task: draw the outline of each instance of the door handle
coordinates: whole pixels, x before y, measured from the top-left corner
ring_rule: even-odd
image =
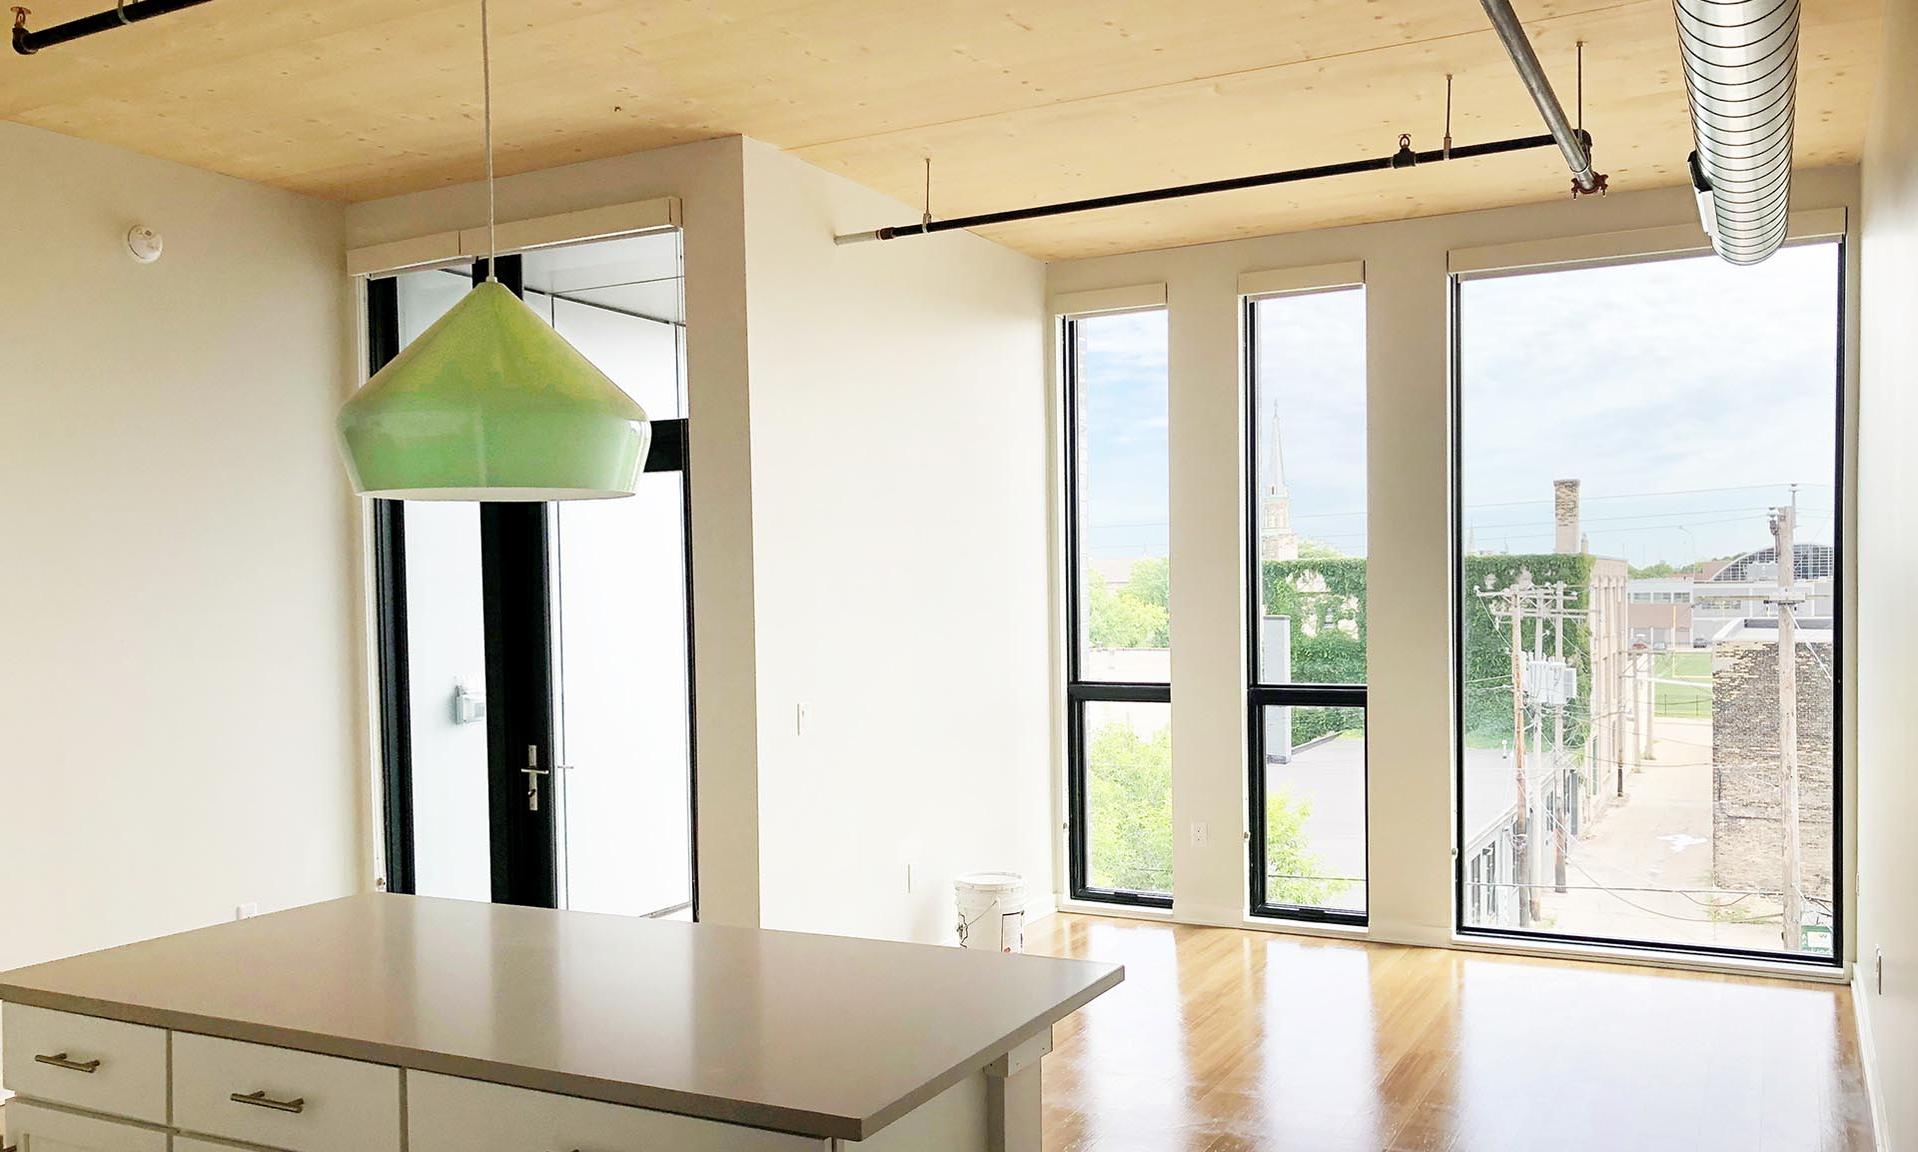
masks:
[[[528,786],[527,797],[528,811],[539,812],[539,781],[541,777],[551,775],[550,770],[538,768],[538,745],[527,745],[527,766],[521,770],[526,777]]]
[[[66,1051],[53,1054],[36,1054],[34,1058],[35,1062],[68,1070],[89,1074],[96,1073],[102,1063],[99,1058],[83,1061],[70,1060]]]

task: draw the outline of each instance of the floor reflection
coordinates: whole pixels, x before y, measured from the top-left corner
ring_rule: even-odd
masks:
[[[1230,1152],[1234,1150],[1550,1152],[1687,1151],[1865,1152],[1873,1147],[1847,988],[1381,945],[1059,914],[1028,928],[1028,951],[1124,963],[1127,981],[1057,1027],[1045,1074],[1046,1152]]]

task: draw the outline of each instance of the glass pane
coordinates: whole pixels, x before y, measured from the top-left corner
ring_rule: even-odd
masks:
[[[1460,287],[1463,532],[1465,915],[1467,925],[1738,950],[1832,955],[1836,628],[1841,586],[1836,572],[1839,252],[1834,244],[1787,248],[1757,267],[1733,267],[1711,257],[1471,280]],[[1569,338],[1582,352],[1572,376],[1562,353]]]
[[[446,268],[405,273],[395,276],[401,348],[409,344],[472,289],[472,274],[470,264]]]
[[[1365,714],[1362,708],[1273,706],[1262,709],[1265,786],[1265,898],[1267,904],[1363,912],[1366,907],[1366,811]]]
[[[408,502],[403,507],[415,858],[415,883],[417,894],[487,901],[491,896],[487,729],[485,717],[485,655],[478,504],[470,503]],[[400,274],[396,286],[401,343],[408,344],[471,290],[471,268],[464,266]]]
[[[1172,887],[1172,796],[1170,706],[1166,703],[1085,702],[1083,720],[1087,828],[1086,832],[1087,880],[1091,888],[1170,895]]]
[[[645,475],[631,499],[561,503],[554,507],[557,723],[562,781],[560,816],[561,907],[638,916],[688,912],[692,900],[689,717],[682,481],[678,473]]]
[[[1365,293],[1357,288],[1256,300],[1252,307],[1256,375],[1253,384],[1254,514],[1257,528],[1260,613],[1255,657],[1260,684],[1365,682],[1366,460]]]
[[[483,709],[486,680],[478,504],[410,502],[404,506],[408,662],[415,854],[415,891],[420,895],[489,901],[492,897],[490,853],[487,726]]]
[[[643,407],[651,419],[685,417],[683,276],[679,232],[670,231],[525,252],[523,270],[527,302]]]
[[[1168,452],[1167,322],[1165,310],[1083,317],[1074,320],[1076,411],[1077,564],[1080,583],[1077,680],[1086,681],[1169,683]]]

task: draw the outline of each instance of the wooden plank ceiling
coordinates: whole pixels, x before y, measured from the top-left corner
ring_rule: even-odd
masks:
[[[1543,131],[1476,0],[951,0],[924,4],[854,0],[494,0],[497,136],[502,174],[743,132],[916,206],[925,156],[934,158],[934,212],[951,215],[1386,154],[1404,131],[1423,149],[1440,145],[1446,73],[1457,76],[1453,135],[1459,144]],[[0,117],[314,195],[356,201],[474,179],[479,174],[476,0],[218,0],[200,7],[26,57],[0,58]],[[1564,196],[1570,179],[1556,152],[1542,151],[1002,226],[988,234],[1035,256],[1056,259],[1544,200]],[[1518,7],[1567,104],[1572,103],[1574,43],[1586,40],[1585,121],[1614,190],[1680,184],[1690,143],[1669,0],[1519,0]],[[1801,167],[1857,161],[1876,70],[1879,0],[1805,0],[1796,150]],[[36,28],[111,6],[109,0],[28,0]]]

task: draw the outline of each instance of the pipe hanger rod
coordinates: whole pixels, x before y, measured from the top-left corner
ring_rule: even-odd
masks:
[[[931,234],[1103,209],[1383,170],[1507,153],[1552,146],[1556,141],[1551,135],[1542,135],[1415,152],[1410,148],[1409,137],[1401,137],[1401,148],[1394,155],[1112,195],[915,223],[835,236],[835,243],[847,244]]]
[[[208,2],[208,0],[124,0],[114,8],[36,31],[26,29],[26,18],[31,12],[25,7],[13,7],[12,45],[15,52],[22,55],[31,55],[44,48],[69,42]]]
[[[1577,191],[1589,193],[1602,190],[1603,178],[1593,170],[1589,136],[1570,122],[1509,0],[1482,0],[1482,5],[1572,172]]]

